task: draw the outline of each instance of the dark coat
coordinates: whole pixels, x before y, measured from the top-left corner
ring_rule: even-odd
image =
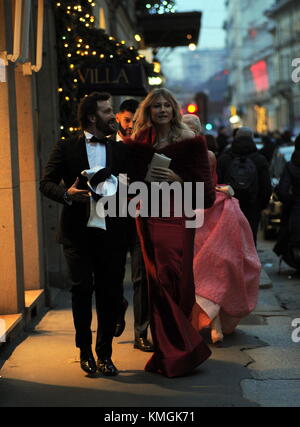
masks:
[[[217,162],[218,174],[218,182],[221,184],[226,184],[225,178],[227,174],[228,169],[233,158],[243,155],[250,155],[253,162],[257,168],[258,180],[258,192],[255,204],[252,207],[254,211],[259,212],[267,207],[272,192],[268,161],[263,155],[259,153],[253,140],[249,138],[239,138],[233,142],[231,148],[219,157]]]
[[[44,195],[50,199],[63,204],[63,208],[61,218],[59,236],[59,242],[65,245],[76,243],[80,243],[85,237],[86,227],[90,212],[90,203],[80,203],[73,201],[71,207],[65,203],[63,198],[66,188],[70,188],[75,183],[77,176],[79,179],[78,189],[86,189],[90,190],[87,184],[87,179],[81,175],[82,171],[89,168],[85,139],[83,135],[71,139],[56,143],[45,169],[40,185],[40,190]],[[125,173],[129,176],[132,176],[132,163],[128,147],[122,143],[109,141],[106,146],[107,172],[117,176],[121,173]],[[65,186],[60,185],[62,180]]]
[[[282,220],[283,224],[288,223],[289,243],[293,243],[295,245],[300,245],[300,166],[296,166],[293,161],[287,163],[285,167],[279,183],[278,187],[276,191],[279,199],[283,204],[283,216]]]
[[[177,175],[181,177],[184,182],[189,182],[193,183],[193,189],[196,189],[196,182],[204,182],[204,207],[208,208],[212,206],[215,200],[215,191],[209,163],[206,142],[201,136],[180,141],[169,145],[160,150],[155,149],[150,143],[140,142],[135,142],[128,139],[126,142],[131,150],[135,166],[136,180],[144,180],[147,172],[148,166],[155,152],[163,154],[172,159],[169,168],[173,170]],[[193,197],[193,209],[197,209],[195,202],[195,197]]]

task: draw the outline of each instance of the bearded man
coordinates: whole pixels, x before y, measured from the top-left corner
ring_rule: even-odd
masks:
[[[40,184],[40,190],[47,197],[63,205],[59,236],[59,241],[63,247],[70,275],[72,299],[72,308],[76,337],[76,345],[80,350],[80,366],[88,374],[100,373],[106,376],[118,375],[118,371],[111,360],[113,339],[119,314],[122,309],[123,293],[122,285],[124,273],[126,250],[126,227],[124,227],[124,218],[106,217],[105,227],[99,228],[90,221],[92,203],[97,196],[88,185],[87,170],[98,170],[100,175],[96,175],[98,182],[103,182],[107,179],[115,179],[121,174],[130,175],[131,162],[127,146],[110,138],[116,131],[116,122],[111,105],[110,94],[94,92],[81,100],[78,110],[78,120],[81,126],[82,133],[76,137],[58,142],[54,147]],[[92,350],[92,334],[91,330],[92,314],[92,296],[95,291],[95,295],[98,326],[95,349],[98,359],[96,364]],[[60,185],[63,180],[64,186]]]

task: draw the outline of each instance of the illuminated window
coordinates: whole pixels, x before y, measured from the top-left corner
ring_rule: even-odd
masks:
[[[99,28],[105,30],[107,30],[105,15],[105,13],[104,8],[100,8],[99,13]]]
[[[269,77],[268,72],[267,65],[266,61],[263,60],[256,63],[250,67],[250,68],[255,86],[255,88],[257,92],[265,91],[269,89]]]

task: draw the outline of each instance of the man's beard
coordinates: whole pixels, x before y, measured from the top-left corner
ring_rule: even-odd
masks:
[[[96,128],[106,136],[109,135],[113,134],[116,130],[116,122],[114,119],[107,122],[104,122],[98,115],[96,123]]]
[[[126,128],[128,129],[123,128],[121,124],[119,122],[119,132],[124,136],[131,136],[133,130],[131,129],[133,128]]]

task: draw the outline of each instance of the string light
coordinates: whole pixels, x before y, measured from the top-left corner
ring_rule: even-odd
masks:
[[[96,4],[94,0],[67,0],[63,1],[54,1],[57,36],[58,78],[59,84],[57,90],[59,96],[60,116],[60,123],[61,139],[66,139],[68,135],[78,131],[77,114],[78,101],[80,96],[85,96],[84,94],[80,95],[79,91],[82,78],[79,72],[85,63],[89,64],[97,60],[99,64],[108,63],[114,63],[137,64],[142,62],[145,67],[151,67],[151,64],[147,63],[143,56],[139,54],[134,46],[126,47],[126,40],[118,40],[114,37],[95,27],[96,21],[93,8]],[[134,38],[138,42],[138,36]]]
[[[175,12],[175,8],[176,0],[149,0],[145,2],[136,2],[136,6],[141,13],[144,14],[158,14],[169,13],[173,13]]]

